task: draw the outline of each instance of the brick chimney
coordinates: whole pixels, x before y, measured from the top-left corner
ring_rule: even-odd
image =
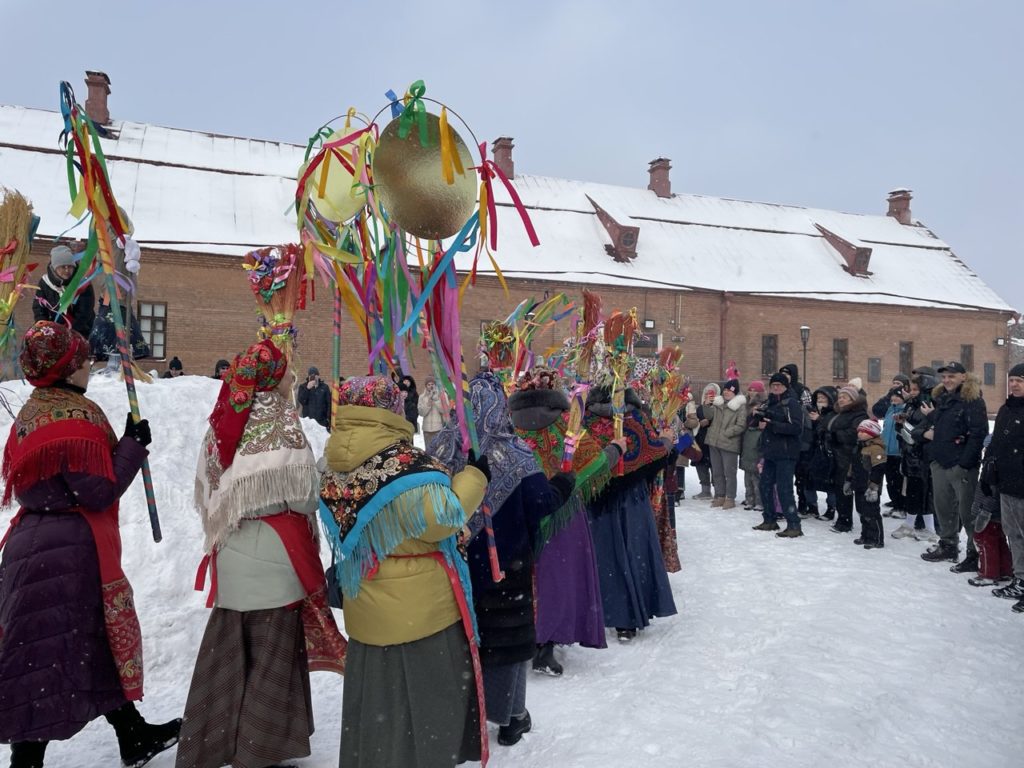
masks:
[[[908,189],[898,188],[889,192],[887,200],[888,204],[888,208],[887,215],[894,218],[902,225],[912,225],[912,218],[910,204],[912,197],[912,191]]]
[[[512,150],[514,146],[512,137],[500,137],[494,140],[492,150],[495,165],[503,172],[508,179],[514,179],[514,164],[512,156]]]
[[[670,177],[669,173],[671,169],[670,160],[666,158],[658,158],[649,162],[649,174],[650,180],[647,188],[655,193],[659,198],[672,198]]]
[[[88,91],[85,107],[87,113],[94,123],[102,125],[109,125],[111,121],[108,106],[108,96],[110,92],[110,80],[106,73],[95,71],[86,71],[85,83]]]

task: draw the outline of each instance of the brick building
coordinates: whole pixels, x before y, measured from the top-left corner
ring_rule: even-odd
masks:
[[[481,262],[478,284],[467,293],[462,313],[465,354],[473,358],[481,322],[506,315],[522,298],[564,291],[576,300],[585,286],[601,292],[606,309],[637,307],[648,338],[645,349],[678,344],[684,352],[684,368],[697,382],[721,378],[732,360],[745,379],[768,375],[785,362],[804,362],[800,326],[809,327],[806,382],[815,386],[860,376],[871,393],[880,390],[898,370],[960,358],[993,390],[990,405],[1001,399],[1011,347],[1007,323],[1020,317],[930,230],[911,217],[911,192],[899,188],[888,195],[886,215],[867,215],[672,193],[668,159],[652,161],[646,190],[514,174],[511,138],[494,142],[495,160],[514,181],[540,236],[541,247],[531,248],[508,198],[499,189],[500,225],[498,260],[512,291],[506,298],[488,264]],[[287,213],[304,146],[110,120],[108,108],[109,80],[101,73],[87,73],[88,109],[111,135],[103,142],[115,194],[133,221],[144,255],[136,309],[156,355],[145,367],[162,371],[172,355],[184,360],[186,372],[209,374],[217,358],[230,356],[252,341],[258,323],[239,257],[252,248],[296,239],[294,221]],[[18,189],[32,201],[42,221],[35,248],[44,266],[52,239],[70,227],[65,160],[55,140],[63,125],[59,113],[0,104],[0,185]],[[326,289],[300,321],[300,364],[330,368],[332,306]],[[344,342],[343,373],[365,370],[365,352],[354,331]],[[547,332],[534,346],[553,344],[569,332],[567,326]],[[28,299],[16,312],[21,328],[31,323]],[[461,272],[469,269],[468,255],[456,261]],[[425,372],[423,356],[413,361]]]

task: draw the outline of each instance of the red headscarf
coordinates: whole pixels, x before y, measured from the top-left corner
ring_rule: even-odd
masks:
[[[264,340],[250,346],[244,353],[236,356],[224,378],[217,402],[209,419],[215,438],[221,466],[226,470],[232,463],[251,411],[255,393],[271,391],[278,387],[287,371],[287,359],[280,349],[269,340]]]
[[[19,361],[28,381],[37,388],[50,386],[66,378],[82,367],[89,353],[89,343],[82,335],[61,324],[49,321],[37,321],[24,335],[24,346],[19,357]]]

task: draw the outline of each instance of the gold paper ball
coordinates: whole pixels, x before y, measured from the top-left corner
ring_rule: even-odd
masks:
[[[439,118],[427,112],[428,146],[421,144],[418,124],[414,121],[405,139],[398,136],[400,119],[396,118],[387,125],[381,135],[373,160],[374,185],[377,196],[393,220],[406,232],[424,239],[442,239],[457,234],[474,210],[477,193],[476,174],[469,168],[474,164],[467,145],[453,128],[454,147],[461,158],[464,174],[454,173],[454,183],[449,185],[444,177],[441,160]]]
[[[342,223],[350,219],[362,208],[366,201],[361,189],[357,188],[354,195],[352,185],[353,177],[345,167],[330,151],[325,156],[320,165],[314,170],[305,183],[305,188],[309,193],[311,201],[321,216],[330,221],[337,223]],[[330,164],[323,197],[319,195],[319,186],[324,164]],[[338,149],[346,155],[351,153],[353,146],[351,142]],[[335,141],[345,135],[334,132],[324,142]],[[299,178],[305,173],[307,163],[299,169]]]

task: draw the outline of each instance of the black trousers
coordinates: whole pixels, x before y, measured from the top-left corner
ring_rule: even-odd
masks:
[[[860,517],[861,527],[860,537],[865,544],[875,544],[884,547],[884,532],[879,501],[869,502],[865,499],[863,491],[857,491],[853,498],[855,502],[857,511]],[[852,497],[845,497],[848,501]]]
[[[888,493],[893,509],[905,509],[905,503],[903,490],[904,484],[904,477],[901,470],[902,460],[900,456],[888,456],[885,471],[885,477]]]
[[[914,528],[924,529],[923,515],[934,515],[933,494],[929,473],[922,477],[909,475],[905,476],[905,484],[906,492],[904,500],[906,510],[908,517],[908,525],[910,518],[914,520]],[[936,528],[938,527],[938,521],[936,516],[935,520]]]

